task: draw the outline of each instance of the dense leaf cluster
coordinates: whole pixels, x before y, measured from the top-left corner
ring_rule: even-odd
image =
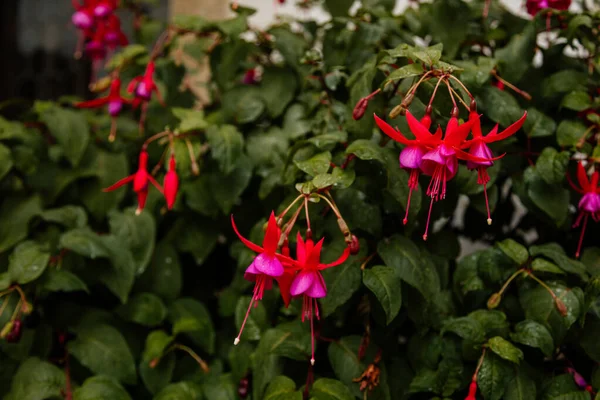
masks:
[[[589,221],[581,261],[573,258],[580,232],[572,228],[580,195],[569,188],[566,175],[575,176],[576,160],[600,163],[600,62],[597,11],[540,13],[535,19],[513,15],[494,0],[485,19],[480,1],[443,0],[411,5],[400,15],[392,15],[393,0],[364,0],[354,15],[347,16],[352,0],[324,0],[334,19],[326,23],[284,20],[264,31],[248,26],[252,10],[237,6],[231,19],[215,22],[192,16],[177,17],[168,28],[149,20],[143,23],[134,44],[119,51],[106,65],[125,81],[144,72],[153,43],[165,27],[172,35],[156,62],[156,80],[167,106],[150,101],[144,128],[147,136],[170,129],[181,187],[173,210],[167,212],[159,192],[150,191],[144,212],[135,216],[135,195],[126,187],[106,194],[101,190],[135,171],[144,137],[139,136],[137,110],[117,117],[117,141],[107,141],[112,121],[106,111],[74,110],[72,97],[19,109],[19,118],[0,119],[0,329],[6,331],[0,346],[0,396],[7,400],[76,399],[190,399],[319,400],[464,398],[473,379],[482,399],[589,399],[600,387],[600,308],[600,225]],[[434,227],[426,243],[420,238],[429,206],[424,180],[412,195],[409,224],[402,224],[407,203],[409,174],[398,167],[399,146],[376,129],[373,112],[409,135],[405,116],[388,117],[425,70],[452,72],[475,95],[485,133],[497,123],[504,128],[528,112],[524,128],[509,140],[491,146],[496,154],[507,153],[489,169],[488,193],[495,223],[488,227],[482,186],[477,184],[477,174],[461,165],[444,201],[433,208]],[[240,243],[231,228],[230,215],[235,213],[238,226],[254,243],[262,242],[264,224],[272,209],[280,213],[299,193],[330,192],[349,227],[360,240],[360,251],[341,265],[323,272],[329,294],[320,301],[321,318],[316,327],[317,363],[310,367],[311,340],[308,326],[300,321],[300,302],[285,308],[275,287],[249,315],[239,346],[232,345],[250,302],[251,285],[243,275],[255,254]],[[334,261],[346,245],[327,203],[310,204],[314,237],[325,237],[323,262]],[[440,90],[434,102],[433,125],[446,125],[453,105],[447,90]],[[434,80],[422,83],[408,109],[420,119],[436,86]],[[167,139],[149,144],[150,169],[162,182]],[[204,56],[208,58],[212,76],[199,94],[190,90]],[[362,118],[352,118],[355,105],[378,89],[382,90],[368,101]]]

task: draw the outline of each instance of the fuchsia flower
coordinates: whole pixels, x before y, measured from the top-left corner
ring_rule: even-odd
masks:
[[[144,75],[138,76],[132,79],[127,88],[128,93],[133,93],[135,97],[132,104],[135,109],[141,105],[142,109],[140,120],[140,131],[143,131],[143,127],[145,121],[148,104],[151,99],[153,91],[154,93],[155,91],[159,101],[164,107],[164,101],[154,80],[155,62],[151,60],[147,65]]]
[[[487,222],[490,226],[492,222],[487,193],[487,183],[491,180],[486,169],[493,165],[493,156],[492,152],[488,146],[488,144],[506,139],[517,132],[525,122],[527,115],[526,111],[521,118],[503,131],[498,134],[498,124],[484,137],[482,133],[479,115],[474,110],[470,112],[469,120],[473,121],[472,128],[472,139],[465,142],[461,148],[469,148],[469,154],[483,160],[471,160],[467,161],[467,168],[472,169],[476,169],[478,173],[478,184],[483,185],[488,217]],[[496,159],[504,157],[502,155]]]
[[[171,154],[169,164],[169,168],[165,176],[164,181],[164,194],[166,201],[168,210],[170,210],[173,208],[176,198],[179,186],[179,180],[176,171],[176,163],[175,159],[174,154]]]
[[[111,131],[109,137],[109,141],[114,141],[116,136],[116,119],[122,110],[124,104],[130,104],[131,101],[121,96],[121,80],[118,78],[114,78],[111,82],[109,94],[104,97],[88,101],[76,103],[75,106],[79,108],[98,108],[106,105],[110,116],[112,117],[112,122]]]
[[[570,186],[577,192],[583,195],[578,205],[579,210],[579,214],[573,227],[578,227],[583,219],[583,225],[576,254],[577,259],[580,255],[581,249],[584,237],[588,219],[590,215],[595,222],[600,222],[600,188],[599,184],[600,178],[600,173],[597,169],[589,179],[582,162],[578,162],[577,177],[579,183],[579,187],[573,183],[569,176],[567,176]]]
[[[262,300],[265,289],[268,290],[272,289],[273,279],[278,279],[284,277],[284,265],[291,265],[293,260],[285,255],[277,253],[279,239],[281,233],[276,220],[274,212],[272,212],[269,219],[263,242],[262,247],[255,244],[243,237],[239,232],[232,216],[231,217],[232,226],[236,234],[247,247],[258,254],[245,272],[244,277],[247,281],[255,282],[254,292],[245,317],[238,335],[234,341],[234,345],[239,344],[244,327],[253,305],[253,303],[256,307],[258,301]],[[282,287],[282,296],[284,291]]]
[[[324,239],[322,239],[315,245],[312,239],[308,238],[305,242],[298,232],[297,239],[297,251],[296,258],[290,266],[295,270],[299,271],[291,283],[290,292],[291,296],[303,296],[302,317],[303,323],[306,319],[310,319],[311,331],[311,363],[313,366],[315,362],[314,353],[314,334],[313,315],[320,319],[317,299],[327,296],[327,289],[321,271],[342,264],[348,258],[350,250],[347,246],[341,256],[334,262],[327,264],[321,263],[320,259],[322,247]]]
[[[145,205],[148,194],[148,182],[152,183],[159,191],[160,193],[164,195],[164,190],[151,174],[147,172],[148,154],[146,150],[141,150],[139,157],[139,163],[138,170],[133,174],[120,180],[108,188],[103,189],[104,193],[115,190],[128,183],[133,181],[133,190],[137,193],[138,201],[138,207],[136,211],[137,216],[141,213]]]
[[[551,9],[555,9],[561,11],[566,11],[570,6],[572,0],[527,0],[525,5],[528,13],[533,16],[537,15],[541,10],[550,8]]]
[[[441,131],[436,132],[437,137],[429,132],[431,121],[430,113],[426,113],[421,121],[421,125],[425,127],[425,132],[421,129],[417,129],[413,130],[413,126],[409,125],[410,130],[415,136],[414,140],[407,139],[399,130],[392,127],[376,115],[374,115],[375,120],[379,128],[387,135],[394,140],[407,146],[401,151],[399,159],[400,167],[407,170],[409,174],[408,186],[410,190],[405,215],[403,222],[405,225],[408,221],[408,216],[412,191],[418,187],[418,182],[420,174],[423,157],[427,151],[433,148],[438,140],[441,139]],[[407,110],[407,120],[410,114],[411,121],[415,118]]]

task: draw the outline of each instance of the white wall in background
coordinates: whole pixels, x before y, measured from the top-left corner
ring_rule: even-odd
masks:
[[[239,4],[255,8],[259,11],[250,19],[254,25],[258,27],[265,27],[274,22],[278,15],[286,15],[295,17],[299,17],[303,19],[315,19],[319,21],[327,21],[328,15],[323,9],[317,8],[313,8],[307,12],[299,11],[294,5],[298,0],[286,0],[285,4],[281,6],[277,0],[238,0]],[[513,13],[526,15],[523,8],[524,0],[501,0]],[[394,12],[399,13],[410,4],[407,0],[398,0]],[[472,0],[475,1],[483,1],[481,0]]]

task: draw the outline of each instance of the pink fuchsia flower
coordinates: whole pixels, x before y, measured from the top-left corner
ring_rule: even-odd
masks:
[[[579,161],[577,169],[577,178],[579,185],[579,187],[573,183],[571,179],[567,176],[570,186],[577,192],[583,195],[578,205],[579,214],[573,226],[574,227],[578,227],[583,220],[583,225],[576,253],[576,259],[580,256],[581,249],[584,237],[588,219],[590,215],[595,222],[600,222],[600,188],[599,184],[600,178],[600,171],[595,171],[589,179],[583,164]]]
[[[88,101],[76,103],[74,107],[83,108],[96,108],[106,106],[109,114],[112,118],[111,131],[108,138],[110,142],[114,141],[116,137],[116,119],[121,112],[124,104],[130,104],[131,101],[121,96],[121,80],[118,78],[114,78],[111,82],[109,94],[107,96]]]
[[[528,13],[532,16],[537,15],[541,10],[546,9],[553,9],[561,11],[566,11],[570,6],[572,0],[527,0],[525,5]]]
[[[457,116],[453,115],[448,122],[443,139],[438,139],[435,147],[424,155],[421,167],[422,172],[432,177],[426,193],[431,199],[425,231],[423,239],[427,241],[428,231],[433,203],[446,197],[446,183],[454,177],[458,170],[458,159],[469,161],[487,161],[487,159],[476,157],[464,152],[461,148],[475,121],[474,119],[462,124],[459,124]],[[415,120],[411,120],[407,112],[407,120],[414,125],[414,129],[424,132],[429,132],[427,128]],[[441,129],[440,126],[434,136],[437,138],[441,137]]]
[[[140,120],[140,131],[143,131],[143,128],[147,111],[148,103],[151,99],[153,91],[154,93],[155,91],[159,101],[164,107],[164,101],[154,80],[155,62],[151,60],[147,65],[144,75],[133,78],[127,87],[127,91],[134,94],[135,97],[132,104],[135,109],[141,105],[142,109]]]
[[[138,201],[138,207],[136,211],[137,216],[141,213],[145,205],[148,194],[148,182],[152,183],[159,191],[160,193],[164,195],[164,190],[154,178],[147,170],[148,158],[148,154],[146,150],[141,150],[139,157],[139,161],[138,170],[133,174],[124,178],[107,188],[103,189],[104,192],[109,192],[115,190],[128,183],[133,181],[133,190],[137,193]]]
[[[469,148],[469,154],[481,160],[471,160],[467,161],[467,168],[472,169],[476,169],[478,173],[478,184],[483,185],[488,217],[487,222],[490,226],[492,222],[487,193],[487,183],[491,180],[486,169],[493,165],[493,154],[488,144],[506,139],[517,132],[525,122],[527,115],[526,111],[521,118],[503,131],[498,134],[498,124],[484,137],[482,133],[479,115],[474,110],[470,112],[469,119],[473,121],[472,130],[472,139],[465,142],[461,148]],[[503,155],[495,159],[504,157]]]
[[[255,244],[242,236],[236,226],[232,215],[231,220],[233,229],[244,245],[258,254],[245,272],[244,277],[247,281],[255,282],[254,292],[245,317],[238,335],[234,341],[234,345],[239,344],[244,327],[253,305],[257,306],[257,302],[263,299],[264,290],[271,290],[273,283],[273,279],[283,278],[285,274],[284,265],[291,265],[294,261],[285,255],[277,253],[279,239],[281,233],[274,213],[272,212],[269,219],[262,246]]]
[[[313,315],[320,319],[317,299],[327,296],[327,288],[323,277],[320,271],[342,264],[348,258],[350,250],[347,246],[344,251],[338,259],[332,263],[326,264],[321,263],[320,259],[324,239],[322,239],[315,245],[313,240],[309,238],[304,242],[299,232],[297,238],[297,247],[296,260],[293,261],[292,268],[300,272],[293,278],[290,289],[290,294],[295,297],[302,296],[303,300],[302,313],[302,322],[309,318],[311,327],[311,363],[313,366],[315,362],[314,353],[314,332]]]
[[[407,139],[398,129],[392,127],[376,115],[374,115],[375,120],[379,128],[388,136],[394,140],[407,146],[401,152],[399,157],[400,167],[409,172],[409,178],[408,182],[409,192],[405,214],[403,221],[405,225],[408,221],[408,216],[412,191],[418,187],[418,183],[423,157],[430,149],[434,148],[436,144],[441,138],[441,131],[435,133],[436,135],[430,133],[429,128],[431,124],[430,110],[427,111],[420,123],[408,110],[406,114],[409,127],[416,139],[411,140]]]
[[[176,199],[179,186],[179,180],[176,171],[176,162],[174,154],[171,154],[169,162],[169,167],[164,179],[164,194],[166,201],[167,207],[170,211],[173,207]]]

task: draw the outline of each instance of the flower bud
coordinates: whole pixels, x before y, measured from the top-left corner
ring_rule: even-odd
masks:
[[[33,306],[28,302],[26,301],[22,303],[21,309],[22,313],[26,315],[30,315],[33,311]]]
[[[358,239],[355,235],[351,235],[351,238],[349,244],[348,242],[348,247],[351,255],[356,255],[359,253],[360,249],[360,244]]]
[[[392,119],[393,119],[399,116],[400,115],[405,115],[406,113],[406,107],[405,109],[404,105],[400,104],[392,109],[388,116]]]
[[[492,309],[497,308],[502,298],[501,294],[499,293],[495,293],[491,295],[487,302],[487,305],[488,309]]]
[[[12,329],[8,335],[6,335],[6,341],[9,343],[16,343],[20,341],[22,334],[22,321],[20,320],[14,320],[13,323]]]
[[[179,184],[179,180],[176,171],[176,165],[175,158],[173,154],[171,154],[168,171],[165,176],[164,181],[164,195],[167,203],[167,207],[170,211],[173,208],[177,195]]]
[[[568,314],[568,310],[565,304],[562,300],[557,297],[555,297],[555,305],[560,314],[564,317],[566,317]]]
[[[360,120],[364,115],[368,106],[369,102],[368,98],[362,97],[357,103],[354,108],[353,113],[353,119],[356,120]]]

